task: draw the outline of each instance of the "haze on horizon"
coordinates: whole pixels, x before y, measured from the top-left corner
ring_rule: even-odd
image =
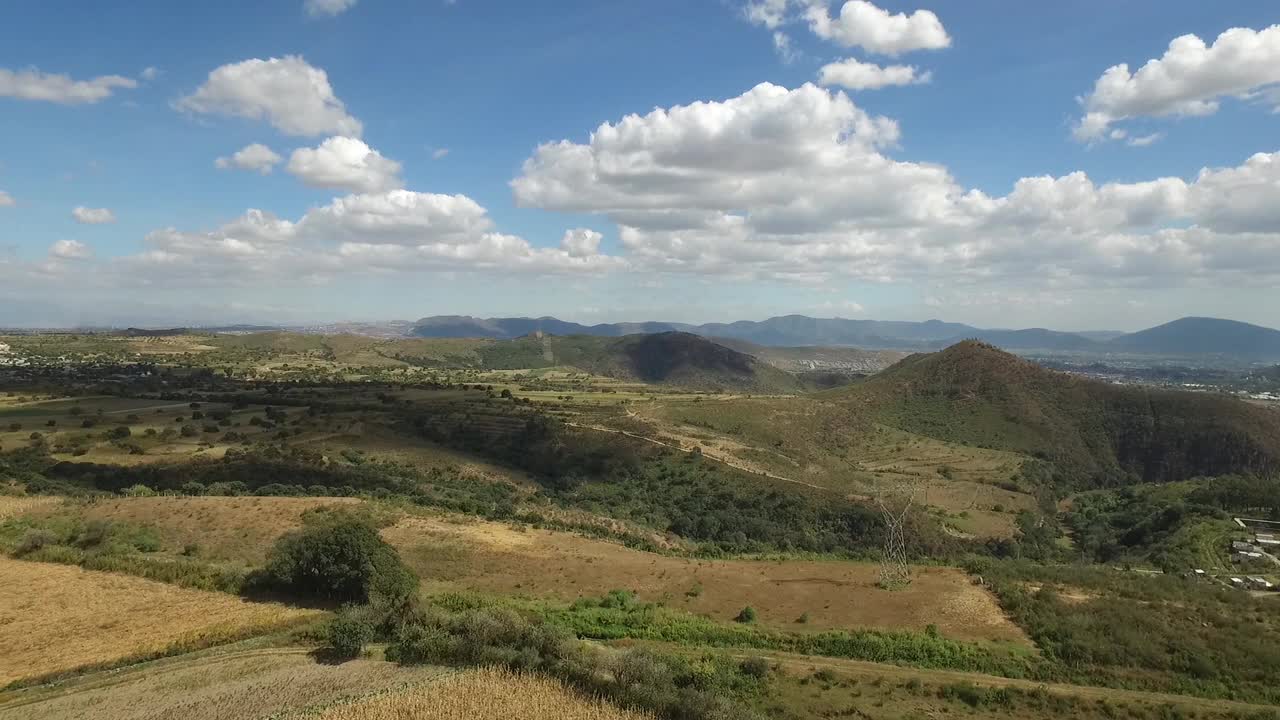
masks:
[[[717,322],[785,315],[964,322],[980,327],[1131,331],[1187,316],[1224,317],[1273,327],[1280,298],[1280,26],[1265,4],[1094,0],[1062,7],[996,2],[765,0],[608,4],[571,0],[553,5],[472,0],[360,0],[109,7],[54,0],[27,7],[0,34],[0,326],[286,324],[419,318],[427,315],[552,316],[587,324],[623,321]]]

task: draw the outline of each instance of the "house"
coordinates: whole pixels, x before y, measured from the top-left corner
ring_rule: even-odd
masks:
[[[11,350],[9,345],[4,343],[0,343],[0,354],[10,354]]]
[[[1232,550],[1238,552],[1252,552],[1257,551],[1258,548],[1249,543],[1240,541],[1233,541],[1231,545]]]
[[[1271,590],[1275,586],[1263,577],[1255,576],[1246,578],[1248,586],[1253,589],[1260,590]]]

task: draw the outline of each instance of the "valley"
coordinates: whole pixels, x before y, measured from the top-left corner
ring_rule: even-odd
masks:
[[[1173,706],[1199,717],[1234,717],[1278,701],[1266,662],[1279,629],[1275,598],[1230,589],[1232,529],[1219,520],[1230,511],[1267,515],[1280,451],[1280,413],[1222,396],[1107,384],[1049,370],[976,341],[900,358],[880,369],[856,364],[876,355],[832,354],[849,374],[835,387],[811,381],[795,350],[734,349],[679,332],[620,338],[418,339],[273,334],[14,336],[27,362],[5,369],[0,394],[0,541],[15,588],[59,579],[59,591],[97,598],[57,621],[65,633],[92,622],[94,642],[25,662],[17,635],[5,642],[15,664],[0,716],[54,717],[94,705],[121,708],[145,691],[159,714],[179,712],[162,685],[204,662],[221,669],[198,690],[209,703],[270,713],[351,712],[375,692],[397,707],[421,702],[413,687],[446,689],[457,667],[488,664],[447,643],[408,663],[419,642],[372,620],[359,661],[308,669],[348,613],[391,613],[378,603],[343,611],[336,602],[261,586],[288,539],[348,525],[370,528],[414,579],[410,625],[460,642],[478,627],[506,627],[499,663],[583,688],[563,653],[587,652],[591,663],[659,662],[675,683],[695,656],[711,675],[703,691],[765,717],[817,718],[852,705],[885,719],[952,710],[1024,718],[1124,712],[1146,718]],[[899,589],[883,584],[889,507],[903,514],[910,583]],[[285,669],[326,688],[313,701],[263,696]],[[53,639],[52,630],[21,624],[31,607],[21,594],[0,604],[23,637]],[[187,627],[158,619],[197,605],[211,624]],[[170,634],[151,639],[128,630],[116,608],[133,618]],[[624,701],[635,712],[667,715],[662,700]],[[613,698],[640,691],[613,684],[592,691]],[[1140,638],[1158,638],[1173,654],[1147,653]],[[1204,581],[1180,579],[1196,567],[1208,571]],[[525,647],[540,632],[563,639]],[[122,683],[100,673],[127,666]],[[1274,567],[1246,571],[1274,578]]]

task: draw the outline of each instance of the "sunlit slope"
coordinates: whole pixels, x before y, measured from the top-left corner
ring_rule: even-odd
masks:
[[[937,353],[915,355],[854,386],[824,393],[824,400],[862,409],[881,422],[907,431],[947,441],[1026,454],[1052,462],[1062,477],[1076,485],[1116,484],[1140,479],[1157,482],[1236,472],[1269,472],[1280,468],[1280,414],[1224,396],[1110,384],[1052,371],[982,343],[967,341]]]

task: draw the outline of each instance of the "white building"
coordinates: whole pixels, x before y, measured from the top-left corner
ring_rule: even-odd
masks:
[[[7,354],[11,352],[10,346],[4,343],[0,343],[0,354]]]

